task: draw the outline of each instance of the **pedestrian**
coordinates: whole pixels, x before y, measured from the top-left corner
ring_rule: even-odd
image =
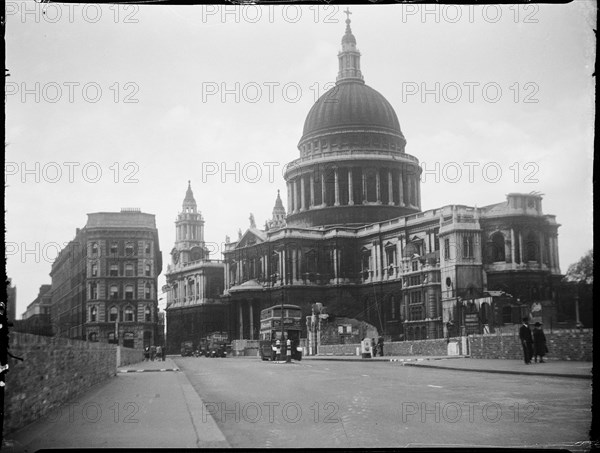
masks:
[[[542,329],[540,322],[536,322],[534,326],[533,334],[533,351],[535,363],[539,362],[538,361],[538,355],[540,359],[539,363],[545,363],[543,359],[544,355],[548,352],[545,335]]]
[[[376,357],[377,355],[377,345],[374,338],[372,338],[371,341],[372,357]]]
[[[162,354],[162,348],[160,345],[156,347],[156,358],[159,359],[161,358]]]
[[[151,361],[153,361],[155,360],[156,352],[156,348],[155,346],[151,346],[150,349],[150,357]]]
[[[150,355],[150,349],[147,345],[144,350],[144,359],[145,361],[149,361]]]
[[[165,361],[166,353],[166,348],[164,345],[162,348],[162,361]]]
[[[383,351],[384,340],[383,337],[379,337],[378,340],[378,344],[377,344],[379,351],[378,351],[380,356],[382,357],[384,356]]]
[[[276,361],[280,361],[281,355],[281,343],[279,339],[276,342],[275,346],[276,354]]]
[[[525,364],[531,364],[532,352],[533,340],[531,330],[530,330],[527,317],[523,318],[523,323],[519,330],[519,337],[522,345]]]

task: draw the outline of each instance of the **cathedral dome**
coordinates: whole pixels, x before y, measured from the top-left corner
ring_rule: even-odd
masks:
[[[397,116],[391,104],[377,91],[360,81],[356,80],[349,80],[340,82],[320,97],[310,110],[305,121],[301,142],[323,133],[330,133],[338,131],[347,131],[358,128],[366,128],[399,135],[403,137]]]

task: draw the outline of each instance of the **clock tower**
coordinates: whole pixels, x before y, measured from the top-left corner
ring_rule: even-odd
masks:
[[[197,209],[197,205],[191,187],[191,182],[188,180],[188,186],[182,206],[182,210],[179,214],[175,222],[176,226],[176,239],[174,247],[171,252],[172,260],[173,264],[186,264],[195,261],[203,260],[208,258],[208,253],[206,250],[204,242],[204,221],[201,214]]]

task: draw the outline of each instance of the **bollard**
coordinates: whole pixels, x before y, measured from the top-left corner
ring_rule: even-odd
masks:
[[[291,362],[291,358],[292,352],[291,341],[289,338],[286,343],[287,348],[286,349],[286,362],[289,363]]]

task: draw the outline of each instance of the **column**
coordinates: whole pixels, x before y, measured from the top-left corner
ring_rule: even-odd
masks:
[[[325,180],[325,176],[323,172],[321,174],[321,190],[322,206],[324,206],[326,205],[325,194],[326,196]]]
[[[523,248],[522,233],[520,230],[518,233],[519,239],[518,237],[519,243],[520,261],[521,264],[523,264],[523,255],[524,257]]]
[[[549,236],[548,239],[548,245],[550,248],[550,250],[548,250],[548,255],[549,261],[548,265],[550,268],[550,270],[554,269],[554,244],[553,239],[555,239],[551,236]]]
[[[337,284],[339,283],[338,276],[338,252],[337,248],[334,248],[333,251],[333,257],[334,277],[334,283]]]
[[[241,301],[239,303],[238,301],[239,313],[239,339],[243,339],[243,309]]]
[[[511,228],[510,233],[511,231],[511,261],[513,265],[514,265],[516,261],[515,256],[515,239],[514,228]]]
[[[364,169],[361,169],[362,175],[362,202],[364,205],[367,201],[367,193],[366,178],[366,174]]]
[[[206,276],[202,272],[199,276],[199,296],[201,300],[205,298],[205,292],[206,280]]]
[[[400,170],[399,173],[399,204],[402,208],[403,207],[405,206],[404,199],[403,180],[403,177],[402,170]]]
[[[296,282],[297,280],[297,249],[293,247],[292,252],[292,284]]]
[[[287,199],[288,197],[287,204],[288,212],[291,213],[293,212],[293,203],[292,186],[290,182],[288,182],[287,185]]]
[[[354,204],[353,199],[353,189],[352,168],[349,168],[348,171],[348,202],[349,206]]]
[[[553,264],[556,269],[560,269],[559,258],[558,247],[557,236],[553,236],[552,238],[551,236],[551,242],[553,246],[554,258],[554,264]]]
[[[309,175],[310,193],[309,208],[312,208],[314,205],[314,177],[312,173]]]
[[[282,284],[286,284],[287,282],[287,269],[286,256],[285,249],[281,251],[280,262],[281,260],[282,271],[281,276],[282,274]]]
[[[394,204],[393,197],[393,180],[392,169],[388,170],[388,202],[389,206]]]
[[[334,168],[334,179],[335,185],[334,190],[335,197],[334,206],[339,206],[340,202],[339,201],[339,184],[338,167]]]
[[[253,302],[250,302],[249,308],[249,312],[250,332],[250,340],[254,340],[254,332],[253,313]]]
[[[408,188],[407,198],[408,204],[409,206],[413,206],[413,190],[412,183],[413,181],[412,176],[409,176],[408,179],[407,190]]]
[[[300,188],[301,192],[300,197],[301,202],[300,205],[300,210],[302,211],[306,209],[305,190],[305,180],[303,176],[301,176],[300,179]]]
[[[378,275],[378,266],[379,262],[378,255],[378,245],[373,245],[372,249],[371,257],[373,261],[372,263],[373,279],[375,279]]]
[[[415,183],[417,196],[417,200],[416,201],[419,208],[421,207],[421,200],[420,181],[420,177],[417,175],[415,178]]]
[[[379,204],[381,204],[381,200],[380,175],[380,170],[378,169],[376,169],[376,202]]]
[[[540,230],[539,237],[539,259],[540,269],[544,262],[544,242],[543,240],[544,236],[544,232]]]
[[[293,180],[291,184],[292,190],[292,208],[290,211],[294,213],[297,212],[298,207],[297,206],[297,201],[296,184],[296,180]]]

